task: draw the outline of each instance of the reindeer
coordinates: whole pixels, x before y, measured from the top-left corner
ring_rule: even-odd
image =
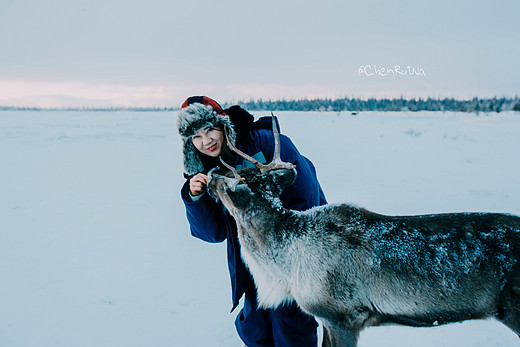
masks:
[[[494,317],[520,336],[520,217],[506,214],[490,213],[456,213],[410,216],[386,216],[348,204],[332,204],[318,207],[302,212],[284,208],[279,197],[283,189],[293,183],[297,173],[294,165],[281,161],[279,136],[273,117],[273,131],[275,139],[275,153],[271,163],[264,165],[239,150],[228,140],[228,146],[238,154],[253,163],[257,167],[236,170],[222,161],[229,170],[215,169],[209,174],[208,190],[216,199],[220,200],[236,220],[242,256],[253,276],[257,287],[259,306],[270,309],[294,300],[304,311],[320,319],[324,329],[323,346],[356,346],[360,331],[365,327],[386,324],[398,324],[417,327],[426,327],[467,320]]]

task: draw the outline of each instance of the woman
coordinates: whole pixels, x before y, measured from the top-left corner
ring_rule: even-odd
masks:
[[[187,99],[181,107],[178,117],[178,129],[183,141],[183,153],[186,182],[182,188],[181,193],[192,235],[207,242],[222,242],[227,239],[227,255],[232,287],[233,311],[238,305],[240,299],[244,294],[244,305],[235,322],[238,334],[248,347],[263,346],[317,346],[317,324],[314,318],[304,313],[293,303],[267,310],[257,309],[256,292],[253,280],[241,258],[236,224],[232,216],[219,204],[205,192],[208,171],[219,164],[219,156],[238,169],[253,165],[236,155],[227,146],[224,133],[225,127],[231,140],[239,149],[263,163],[271,162],[274,151],[274,142],[271,117],[264,117],[255,122],[253,116],[238,106],[223,110],[217,102],[206,96],[195,96]],[[296,165],[297,175],[296,181],[282,192],[281,199],[284,206],[296,210],[304,210],[327,203],[318,181],[314,166],[308,159],[301,155],[288,137],[280,135],[282,160]]]

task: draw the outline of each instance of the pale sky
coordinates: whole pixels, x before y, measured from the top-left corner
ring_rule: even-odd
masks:
[[[305,1],[253,1],[90,0],[0,0],[0,105],[81,106],[178,106],[189,95],[208,95],[223,103],[241,100],[317,97],[433,97],[514,96],[520,94],[520,0],[476,1],[441,0],[437,1],[402,0],[392,1]]]

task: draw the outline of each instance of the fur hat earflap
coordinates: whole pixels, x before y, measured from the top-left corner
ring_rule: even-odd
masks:
[[[179,112],[177,124],[179,133],[183,142],[183,152],[184,170],[187,175],[192,175],[205,171],[204,162],[202,158],[203,154],[198,151],[193,144],[192,137],[199,130],[214,126],[219,126],[223,130],[226,128],[230,141],[235,145],[236,135],[233,124],[231,122],[228,115],[224,113],[220,106],[215,110],[211,104],[205,104],[197,102],[192,103],[185,106],[185,102]],[[214,102],[218,106],[216,102],[209,98],[204,97]]]

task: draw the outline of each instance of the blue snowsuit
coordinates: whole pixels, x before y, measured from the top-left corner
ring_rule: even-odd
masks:
[[[229,271],[231,279],[233,311],[238,305],[241,297],[245,294],[244,305],[235,322],[238,333],[248,347],[263,346],[317,346],[316,322],[314,318],[302,312],[295,303],[288,304],[269,310],[257,309],[256,292],[253,280],[241,258],[236,224],[234,219],[225,208],[206,193],[193,202],[189,194],[189,176],[181,191],[181,195],[186,208],[186,212],[192,235],[202,240],[213,243],[227,241],[227,254]],[[284,190],[281,196],[282,203],[287,209],[304,210],[326,203],[325,197],[317,179],[315,168],[309,160],[300,154],[290,139],[280,134],[281,152],[282,160],[296,165],[297,176],[295,182]],[[265,117],[252,124],[252,115],[241,109],[237,111],[236,106],[226,110],[237,130],[237,148],[263,163],[271,162],[274,151],[274,138],[271,130],[271,117]],[[237,156],[234,166],[238,169],[253,165]],[[244,121],[244,111],[251,118]]]

